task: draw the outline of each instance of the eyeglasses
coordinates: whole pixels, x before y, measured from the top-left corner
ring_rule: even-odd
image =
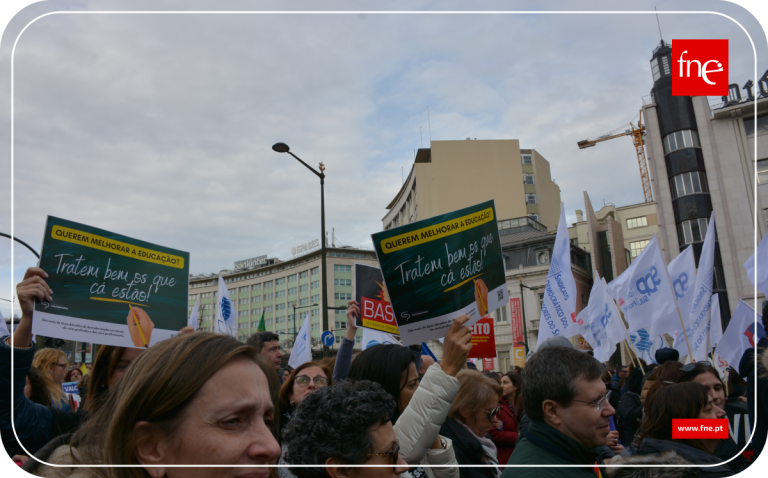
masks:
[[[500,408],[501,407],[497,405],[496,407],[490,410],[486,410],[482,409],[480,410],[487,413],[488,417],[489,420],[493,420],[494,418],[497,414]]]
[[[386,453],[375,453],[366,455],[367,457],[374,456],[386,456],[391,457],[391,465],[395,466],[399,458],[399,450],[400,452],[399,440],[396,440],[396,444],[394,450]]]
[[[296,383],[301,386],[305,387],[309,385],[310,381],[312,381],[316,387],[324,387],[328,384],[328,379],[324,377],[319,376],[312,378],[305,375],[300,375],[295,378]]]
[[[686,365],[680,368],[680,371],[686,373],[691,371],[695,368],[697,364],[702,364],[705,366],[712,366],[711,362],[705,361],[702,361],[698,362],[693,362]]]
[[[603,398],[595,402],[590,402],[578,400],[571,400],[574,401],[584,403],[590,405],[596,405],[596,407],[597,411],[601,411],[602,407],[606,400],[608,400],[611,394],[611,393],[610,389]]]

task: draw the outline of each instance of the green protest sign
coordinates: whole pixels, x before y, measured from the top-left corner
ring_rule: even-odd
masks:
[[[460,315],[470,314],[469,327],[489,313],[506,304],[508,297],[494,202],[492,200],[477,205],[375,234],[372,237],[391,302],[402,342],[406,345],[444,337],[453,320]]]
[[[39,266],[48,273],[47,283],[54,292],[51,302],[36,303],[33,318],[33,334],[84,342],[127,347],[145,347],[175,335],[187,323],[189,253],[183,252],[48,215]]]

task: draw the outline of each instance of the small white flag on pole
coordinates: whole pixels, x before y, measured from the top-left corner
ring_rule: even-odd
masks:
[[[726,329],[715,350],[715,355],[721,357],[725,362],[725,367],[730,366],[737,368],[744,352],[750,348],[754,348],[759,340],[766,336],[762,326],[762,315],[758,314],[743,301],[739,301],[736,309],[732,316]],[[757,327],[755,324],[755,315],[757,315]]]
[[[640,358],[645,360],[646,364],[656,363],[655,354],[658,349],[667,347],[667,343],[663,335],[652,337],[650,335],[646,329],[640,329],[635,332],[630,334],[630,340],[634,346]]]
[[[288,366],[294,369],[303,364],[312,361],[311,336],[310,333],[310,315],[308,312],[294,342],[289,361]]]
[[[221,275],[219,275],[218,282],[218,299],[216,304],[214,332],[221,334],[230,335],[236,338],[237,332],[237,310],[234,304],[230,299],[229,292]]]
[[[389,334],[373,329],[363,328],[362,341],[362,351],[372,346],[382,344],[393,344],[402,345],[396,338]]]
[[[687,343],[684,333],[678,335],[673,346],[683,355],[688,352],[688,343],[690,346],[694,361],[706,361],[711,349],[709,341],[711,310],[711,300],[713,284],[715,245],[716,237],[714,212],[712,212],[706,234],[699,262],[699,266],[693,291],[693,300],[689,313],[689,318],[686,322]],[[681,309],[681,313],[686,312]]]
[[[662,256],[657,236],[655,234],[643,251],[632,263],[628,269],[612,282],[608,289],[624,312],[630,331],[647,330],[650,336],[655,336],[673,332],[681,327],[676,299],[664,260]]]
[[[596,277],[590,295],[589,302],[586,308],[579,313],[579,319],[584,323],[579,326],[579,331],[593,349],[594,358],[601,362],[607,362],[616,350],[616,345],[626,338],[626,331],[612,299],[606,290],[606,284],[602,278]]]
[[[716,347],[723,335],[722,325],[722,321],[719,302],[719,294],[712,294],[711,320],[710,335],[709,341],[712,348]]]
[[[196,332],[199,319],[199,313],[200,297],[198,294],[196,302],[191,312],[190,317],[188,321],[188,326],[192,327]]]
[[[668,271],[682,316],[687,327],[688,325],[688,318],[691,307],[693,301],[696,277],[696,266],[692,246],[690,245],[673,260],[668,264]]]
[[[561,212],[556,236],[542,305],[537,343],[537,347],[549,338],[557,336],[571,337],[578,333],[578,327],[576,323],[576,287],[571,268],[570,243],[563,205],[560,203]]]
[[[744,264],[748,277],[753,286],[768,297],[768,235],[765,235],[761,241],[755,252]],[[757,270],[754,268],[757,261]]]

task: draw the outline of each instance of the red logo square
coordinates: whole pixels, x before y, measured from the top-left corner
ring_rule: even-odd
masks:
[[[689,40],[672,40],[672,96],[728,96],[728,40]]]

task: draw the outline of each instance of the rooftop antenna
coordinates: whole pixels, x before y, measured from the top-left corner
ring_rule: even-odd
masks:
[[[654,10],[656,11],[656,15],[657,23],[659,31],[661,41],[663,42],[663,37],[661,31],[660,24],[659,20],[658,13],[656,6],[654,6]]]
[[[431,143],[431,128],[429,111],[429,107],[427,105],[428,119],[428,126],[430,145]]]

